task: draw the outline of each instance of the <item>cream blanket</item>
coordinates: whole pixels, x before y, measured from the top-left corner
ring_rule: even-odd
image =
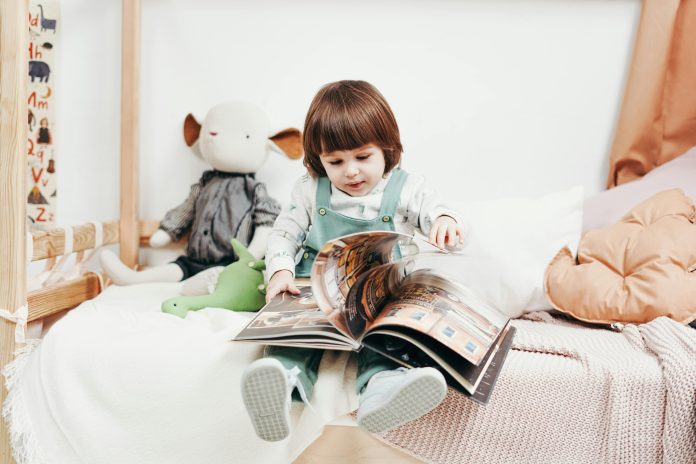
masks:
[[[226,341],[247,323],[249,316],[214,308],[192,313],[184,320],[158,312],[160,301],[178,290],[176,285],[112,287],[95,300],[84,304],[59,321],[33,351],[22,356],[9,370],[10,396],[6,405],[17,463],[90,463],[288,463],[320,434],[325,423],[355,409],[354,366],[345,353],[327,353],[323,359],[312,410],[297,405],[293,410],[294,433],[287,441],[271,445],[256,438],[243,409],[238,387],[243,368],[261,353],[257,345],[235,345]],[[538,320],[513,321],[519,330],[489,404],[483,408],[452,390],[443,404],[425,417],[381,437],[384,441],[426,461],[442,463],[592,463],[599,462],[654,463],[696,463],[696,331],[664,318],[639,326],[627,326],[621,334],[552,318],[545,313],[532,313]]]
[[[441,406],[419,420],[384,435],[381,439],[427,462],[448,463],[647,463],[696,463],[696,330],[663,317],[639,326],[629,325],[620,333],[551,318],[547,313],[532,313],[539,321],[522,320],[512,321],[518,328],[517,335],[489,404],[483,408],[451,390]]]
[[[15,457],[19,464],[59,463],[115,464],[130,463],[162,464],[221,463],[282,463],[291,461],[322,432],[324,424],[356,408],[354,388],[355,368],[347,353],[327,352],[323,359],[313,401],[313,411],[296,404],[292,412],[294,431],[289,439],[279,443],[266,443],[257,438],[243,408],[240,392],[241,373],[248,363],[260,355],[259,345],[231,343],[227,341],[248,322],[250,316],[219,309],[207,309],[193,313],[184,319],[161,313],[159,307],[162,300],[178,293],[178,284],[148,284],[128,287],[110,287],[95,300],[84,303],[56,323],[33,351],[27,350],[7,371],[10,394],[4,412],[9,420]]]

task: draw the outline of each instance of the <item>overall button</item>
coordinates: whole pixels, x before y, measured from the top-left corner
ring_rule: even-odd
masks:
[[[303,259],[308,259],[309,257],[309,253],[307,252],[305,252],[303,256],[305,258]]]
[[[384,216],[382,219],[385,223],[390,221],[391,220],[390,216]]]
[[[318,211],[321,216],[322,214],[322,216],[326,214],[326,209],[324,208],[320,208]]]

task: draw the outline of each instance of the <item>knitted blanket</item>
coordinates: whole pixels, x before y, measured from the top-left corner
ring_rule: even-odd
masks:
[[[419,420],[378,437],[384,441],[426,462],[441,463],[540,463],[544,462],[573,463],[696,463],[696,330],[663,317],[646,324],[626,326],[621,333],[551,318],[547,313],[532,313],[533,320],[513,321],[518,330],[513,349],[509,354],[489,404],[481,407],[451,389],[442,405]]]

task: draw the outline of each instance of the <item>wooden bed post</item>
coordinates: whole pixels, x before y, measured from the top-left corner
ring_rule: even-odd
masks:
[[[120,189],[120,257],[125,264],[131,268],[138,264],[139,240],[139,83],[140,41],[140,0],[123,0],[122,35],[122,55],[121,136]]]
[[[28,124],[27,96],[28,86],[28,0],[2,0],[0,4],[0,308],[13,313],[26,304],[26,280],[27,276],[26,243],[26,151]],[[15,323],[0,317],[0,368],[11,361],[15,346]],[[4,421],[0,419],[0,464],[14,463],[11,453],[8,430]],[[5,402],[7,392],[2,378],[0,401]]]

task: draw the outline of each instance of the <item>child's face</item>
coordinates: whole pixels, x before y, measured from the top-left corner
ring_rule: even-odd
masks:
[[[320,159],[329,179],[334,186],[351,196],[363,196],[369,193],[380,181],[384,175],[385,161],[382,149],[371,143],[353,150],[346,150],[322,153]]]

